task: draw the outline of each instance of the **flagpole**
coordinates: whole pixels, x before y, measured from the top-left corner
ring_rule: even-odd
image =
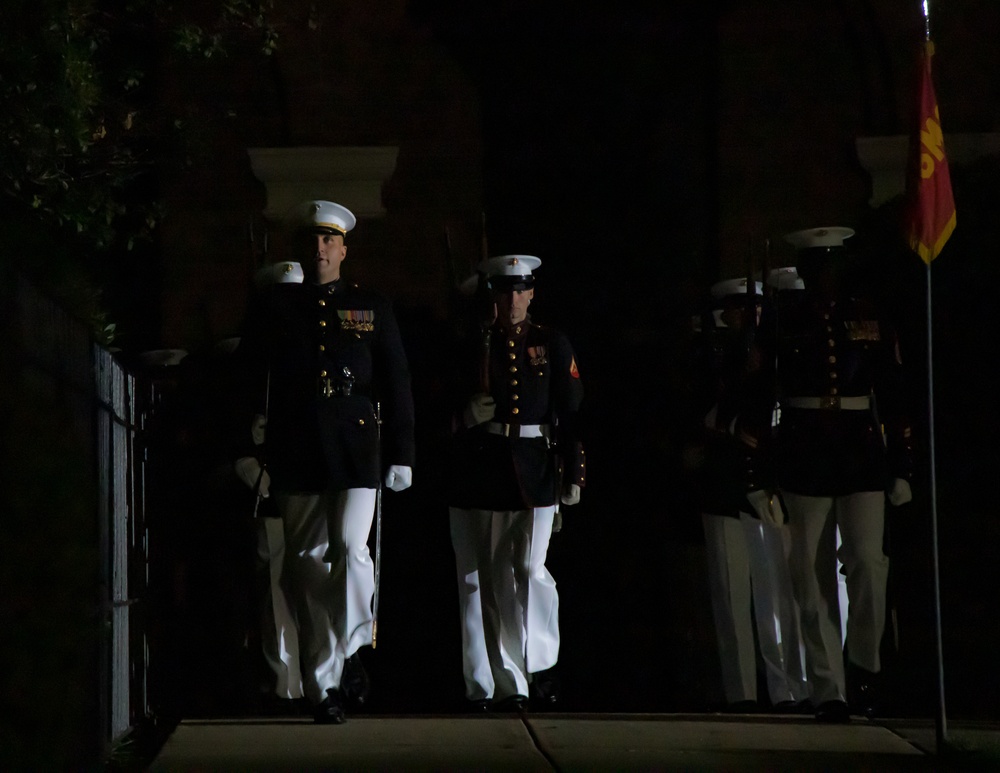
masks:
[[[928,394],[929,447],[931,514],[934,586],[935,631],[937,664],[938,700],[935,720],[936,736],[936,748],[939,755],[947,748],[948,740],[945,697],[940,579],[940,567],[937,502],[933,360],[932,287],[931,260],[926,260],[926,299]],[[929,0],[922,0],[925,34],[925,43],[930,43]]]
[[[945,693],[940,578],[936,474],[934,393],[933,370],[932,292],[931,265],[928,261],[926,265],[927,288],[926,301],[928,375],[930,471],[931,516],[933,557],[935,626],[937,665],[938,699],[936,721],[936,736],[938,752],[947,744],[947,724],[945,706]]]

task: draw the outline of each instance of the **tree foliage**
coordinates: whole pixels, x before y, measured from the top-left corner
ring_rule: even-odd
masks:
[[[270,20],[272,0],[6,0],[0,7],[0,124],[5,150],[0,156],[0,231],[6,256],[15,256],[21,269],[38,269],[49,285],[75,287],[73,305],[91,307],[100,293],[94,286],[94,268],[112,251],[128,251],[152,237],[163,213],[155,182],[156,172],[177,161],[174,149],[185,143],[186,116],[161,102],[157,73],[172,63],[225,58],[231,47],[252,45],[261,57],[275,51],[278,35]]]

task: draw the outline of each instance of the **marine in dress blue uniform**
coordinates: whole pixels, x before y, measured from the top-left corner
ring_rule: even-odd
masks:
[[[701,315],[697,341],[703,378],[696,391],[701,404],[698,452],[691,471],[699,486],[710,595],[719,653],[723,691],[728,711],[752,711],[760,708],[757,691],[757,651],[763,662],[770,708],[780,711],[797,711],[808,696],[798,618],[788,567],[789,533],[779,506],[773,509],[761,496],[770,482],[761,468],[757,441],[742,427],[755,365],[749,356],[762,300],[762,282],[758,282],[750,296],[746,277],[721,281],[712,286],[709,313]],[[771,271],[767,283],[788,288],[799,281],[793,267]]]
[[[559,652],[558,595],[554,578],[544,564],[559,505],[575,505],[585,484],[585,463],[577,419],[584,393],[573,350],[565,334],[534,322],[526,312],[534,293],[534,271],[542,263],[536,256],[506,255],[488,259],[481,267],[497,310],[496,318],[467,355],[461,407],[456,411],[454,445],[448,494],[452,543],[455,550],[461,620],[465,694],[474,707],[501,706],[522,708],[530,695],[546,705],[558,697],[553,675]]]
[[[846,253],[844,241],[855,233],[850,228],[834,227],[802,230],[785,237],[798,251],[797,265],[806,288],[761,327],[767,331],[765,361],[775,363],[775,384],[780,413],[775,442],[776,477],[788,514],[792,540],[791,567],[806,648],[808,677],[818,720],[847,721],[851,711],[869,713],[872,709],[870,695],[860,694],[849,708],[837,584],[837,555],[843,563],[850,609],[846,638],[849,668],[861,675],[861,683],[871,688],[881,667],[880,646],[885,625],[888,560],[883,550],[884,510],[886,495],[894,505],[909,501],[912,469],[911,432],[902,398],[899,348],[892,328],[870,301],[849,292],[843,278]],[[838,552],[835,538],[839,527],[842,543]]]
[[[266,668],[260,686],[265,705],[287,712],[294,710],[294,705],[287,702],[303,699],[297,627],[288,599],[281,586],[285,555],[284,526],[270,496],[270,474],[261,464],[265,430],[265,417],[260,413],[242,447],[246,454],[237,459],[234,465],[237,475],[256,495],[255,521],[256,553],[254,567],[255,615],[257,624],[252,637],[259,647]],[[294,260],[263,266],[254,277],[258,288],[265,288],[272,284],[301,284],[305,278],[301,264]]]
[[[367,546],[380,479],[390,490],[401,491],[411,484],[414,458],[413,405],[407,360],[391,304],[385,297],[344,280],[339,269],[348,252],[343,239],[356,223],[352,212],[331,201],[312,201],[301,208],[295,246],[306,278],[302,283],[277,283],[264,288],[251,308],[241,348],[251,367],[250,379],[259,392],[255,429],[263,434],[270,491],[282,519],[285,546],[281,586],[297,622],[298,656],[303,692],[315,707],[316,722],[342,723],[345,697],[364,698],[365,685],[345,696],[341,678],[365,679],[356,653],[372,641],[374,566]],[[381,405],[381,448],[375,407]]]

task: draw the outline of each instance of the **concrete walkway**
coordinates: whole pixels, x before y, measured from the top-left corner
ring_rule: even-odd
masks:
[[[226,719],[181,721],[148,769],[157,773],[169,771],[619,771],[954,771],[1000,769],[1000,725],[948,728],[949,749],[937,754],[933,722],[855,720],[846,725],[822,725],[809,718],[788,718],[765,715],[593,715],[527,714],[484,716],[356,716],[341,726],[317,726],[307,719]]]

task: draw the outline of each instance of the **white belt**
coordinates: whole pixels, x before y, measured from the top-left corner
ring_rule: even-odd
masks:
[[[791,408],[829,410],[868,410],[870,406],[870,396],[840,396],[832,395],[821,397],[793,397],[782,400],[782,406]]]
[[[506,424],[495,422],[490,422],[485,424],[487,432],[508,437],[530,438],[551,437],[551,428],[547,425],[531,424],[533,425]]]

